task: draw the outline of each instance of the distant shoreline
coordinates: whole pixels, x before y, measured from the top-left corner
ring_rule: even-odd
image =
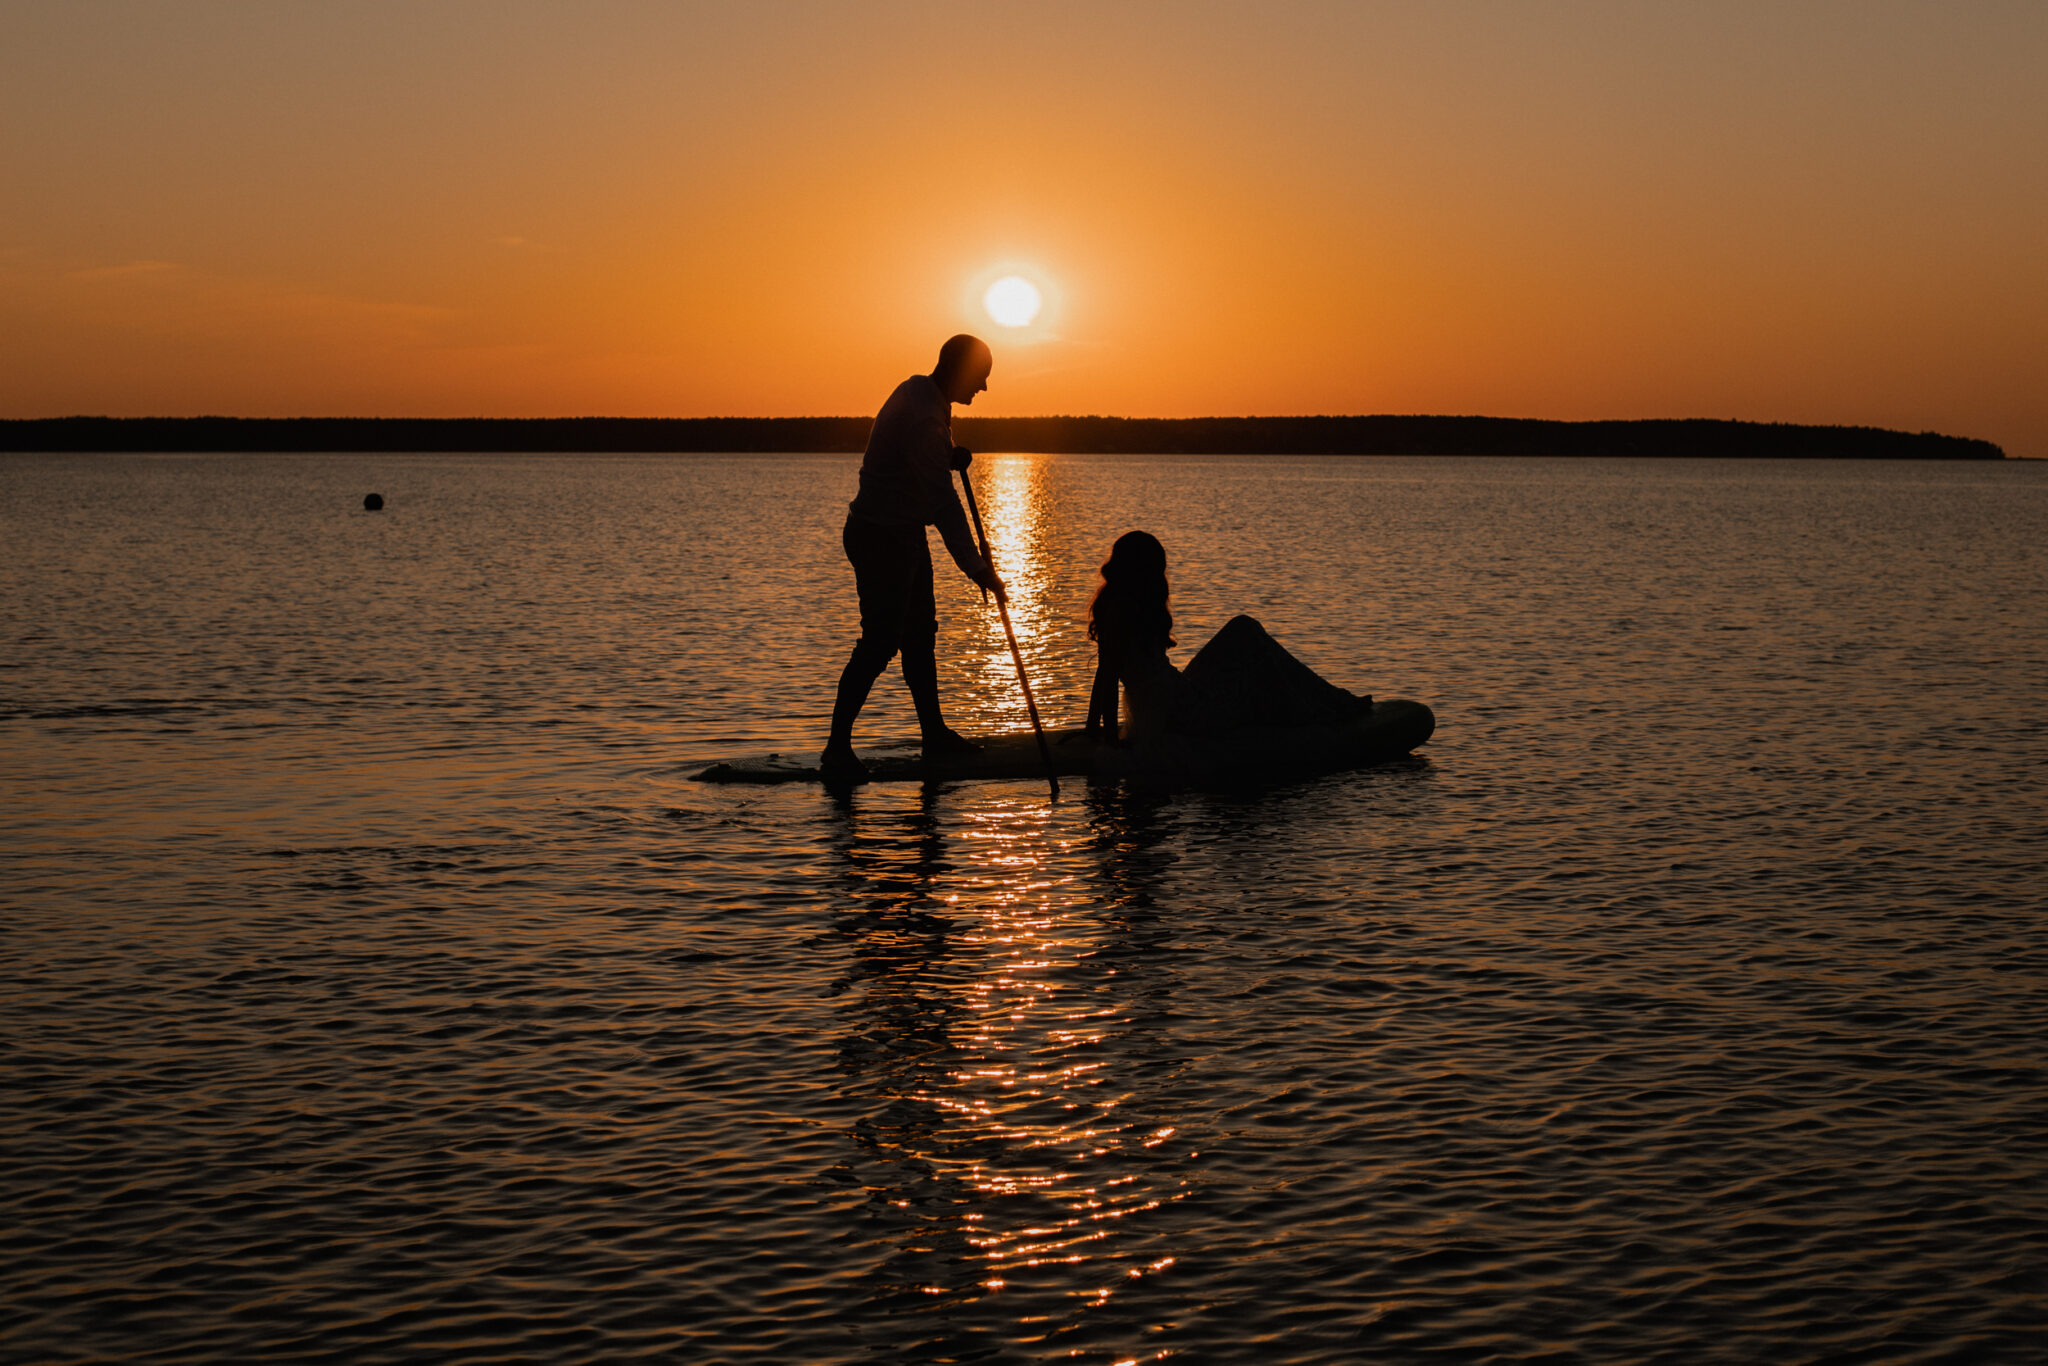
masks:
[[[2001,447],[1980,439],[1872,428],[1693,419],[1583,421],[1447,416],[1220,417],[1175,419],[1096,417],[961,417],[955,418],[955,439],[974,450],[1067,453],[1425,455],[1990,460],[2007,458]],[[49,453],[376,452],[570,453],[861,452],[872,420],[866,417],[738,418],[133,418],[0,419],[0,451]]]

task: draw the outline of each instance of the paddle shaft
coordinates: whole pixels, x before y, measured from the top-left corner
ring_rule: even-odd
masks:
[[[996,600],[1001,621],[1015,666],[1040,753],[1045,766],[1052,798],[1057,800],[1059,788],[1053,758],[1026,674],[1021,654],[1003,595],[998,594]],[[993,569],[992,557],[973,489],[967,471],[962,469],[960,475],[983,559]]]

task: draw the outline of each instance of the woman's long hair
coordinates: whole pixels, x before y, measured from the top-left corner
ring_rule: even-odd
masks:
[[[1090,605],[1089,639],[1100,641],[1113,636],[1116,646],[1165,649],[1173,644],[1165,552],[1161,543],[1148,532],[1134,530],[1121,536],[1113,545],[1111,556],[1100,568],[1102,582]]]

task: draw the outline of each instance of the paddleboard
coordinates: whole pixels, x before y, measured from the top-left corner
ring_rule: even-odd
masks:
[[[1367,766],[1403,756],[1428,740],[1434,729],[1433,711],[1418,701],[1390,699],[1375,702],[1371,711],[1341,725],[1306,727],[1255,727],[1207,737],[1175,736],[1141,756],[1135,749],[1092,742],[1077,729],[1047,731],[1057,775],[1063,777],[1148,777],[1182,781],[1337,771]],[[1032,733],[979,738],[981,750],[971,754],[924,757],[914,741],[857,750],[874,782],[1044,778],[1046,770]],[[823,781],[815,751],[745,756],[715,763],[692,775],[696,780],[715,783],[762,784]]]

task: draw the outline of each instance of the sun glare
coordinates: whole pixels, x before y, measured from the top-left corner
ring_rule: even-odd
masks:
[[[1042,303],[1040,291],[1030,281],[1012,274],[999,279],[989,286],[982,300],[989,315],[997,324],[1008,327],[1020,327],[1030,324],[1038,314]]]

